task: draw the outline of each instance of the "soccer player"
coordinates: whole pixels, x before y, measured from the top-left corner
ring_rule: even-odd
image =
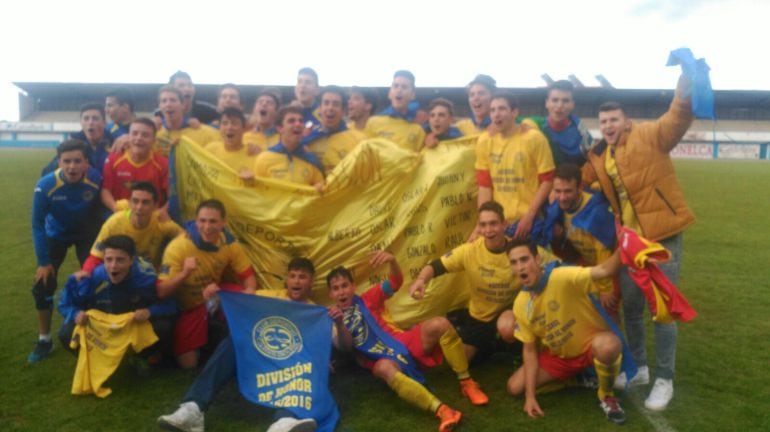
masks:
[[[190,75],[182,71],[178,71],[170,76],[168,84],[179,90],[181,94],[181,100],[184,108],[182,113],[184,117],[198,120],[200,123],[209,124],[217,119],[219,115],[216,107],[206,102],[195,99],[196,92],[195,87],[191,79]]]
[[[75,325],[83,325],[88,321],[87,311],[93,309],[116,315],[134,311],[134,322],[140,322],[149,320],[159,341],[141,353],[142,357],[146,358],[155,353],[171,354],[171,350],[160,347],[170,347],[173,327],[173,316],[176,312],[176,307],[173,301],[160,302],[155,289],[157,278],[153,265],[137,255],[134,242],[131,238],[125,235],[117,235],[106,238],[101,244],[103,253],[103,264],[99,264],[89,276],[78,278],[73,274],[68,279],[58,306],[58,310],[64,319],[57,335],[63,347],[73,353],[78,352],[68,347]]]
[[[234,84],[230,83],[227,83],[220,86],[218,94],[217,105],[217,110],[221,113],[227,108],[234,108],[243,111],[243,105],[241,99],[239,88]]]
[[[195,128],[191,127],[189,119],[186,115],[185,107],[183,104],[183,93],[176,88],[170,85],[166,85],[161,87],[158,93],[160,111],[162,115],[162,125],[156,133],[156,149],[164,156],[168,156],[171,146],[176,145],[181,137],[185,136],[200,145],[204,146],[213,141],[219,139],[219,135],[215,129],[207,125],[199,125]]]
[[[452,430],[461,421],[461,413],[443,403],[423,385],[425,380],[414,361],[426,366],[433,366],[440,363],[441,351],[436,349],[439,344],[454,368],[462,366],[465,382],[461,388],[474,404],[484,405],[489,400],[470,377],[460,342],[450,323],[443,317],[434,318],[416,326],[406,332],[391,325],[388,321],[389,314],[384,302],[402,285],[403,277],[394,256],[387,251],[376,251],[369,263],[374,267],[387,263],[390,267],[390,274],[387,280],[368,289],[362,297],[357,296],[352,274],[344,267],[336,267],[327,276],[330,297],[335,301],[335,306],[342,311],[346,329],[352,337],[353,345],[358,355],[359,363],[372,371],[373,375],[383,380],[398,396],[415,406],[434,413],[440,420],[439,432]]]
[[[46,358],[54,350],[50,334],[53,299],[57,283],[56,279],[58,270],[63,261],[70,246],[75,246],[76,254],[81,265],[85,262],[101,222],[98,212],[99,194],[102,178],[98,171],[89,167],[87,145],[82,141],[71,139],[60,144],[57,148],[59,169],[42,177],[35,186],[32,213],[32,232],[37,264],[32,291],[38,316],[39,338],[34,349],[27,359],[30,364]]]
[[[244,143],[249,149],[250,153],[257,154],[278,143],[280,139],[276,126],[276,121],[278,109],[281,105],[281,94],[279,89],[273,87],[269,87],[261,90],[258,94],[254,105],[249,123],[253,129],[243,134],[243,139]]]
[[[90,255],[82,267],[82,273],[76,273],[76,277],[80,278],[84,275],[90,275],[95,267],[102,263],[104,258],[104,242],[107,238],[117,235],[125,235],[131,238],[135,245],[137,255],[151,263],[157,271],[160,267],[163,249],[168,242],[182,233],[182,228],[170,219],[161,217],[158,207],[159,203],[159,195],[157,189],[149,182],[140,181],[134,183],[131,187],[128,203],[129,208],[117,212],[108,218],[101,228],[91,250]]]
[[[303,67],[298,71],[297,82],[294,89],[296,101],[302,109],[302,113],[304,125],[308,131],[313,127],[320,125],[320,121],[319,104],[317,100],[319,89],[319,83],[317,71],[309,67]]]
[[[574,88],[571,82],[564,80],[560,80],[549,85],[545,105],[548,114],[545,118],[537,117],[532,119],[548,139],[553,157],[556,166],[566,163],[572,163],[582,167],[586,160],[586,154],[593,143],[591,135],[578,117],[572,114],[575,104],[573,96]]]
[[[400,70],[395,72],[388,96],[391,105],[378,115],[370,117],[364,130],[365,134],[370,137],[380,137],[385,138],[406,149],[418,151],[423,147],[425,133],[420,124],[415,122],[417,115],[417,105],[412,103],[415,98],[415,77],[410,71]]]
[[[349,129],[343,119],[346,106],[345,92],[342,88],[335,86],[327,86],[321,92],[321,100],[320,111],[321,125],[314,128],[302,141],[307,150],[313,152],[323,165],[326,173],[330,173],[340,161],[357,146],[360,141],[366,139],[365,135],[357,130]]]
[[[278,114],[278,128],[281,139],[279,143],[258,155],[255,162],[255,176],[279,179],[291,182],[304,184],[313,186],[320,191],[323,189],[324,181],[323,168],[320,162],[314,154],[306,150],[301,144],[305,129],[302,116],[302,109],[297,106],[291,105],[280,108]]]
[[[225,107],[220,116],[219,125],[219,130],[222,140],[210,142],[205,148],[217,158],[223,162],[237,173],[244,178],[254,178],[253,172],[256,155],[252,155],[247,147],[243,142],[246,120],[241,110],[234,107]]]
[[[350,91],[347,103],[348,128],[357,130],[363,132],[367,122],[375,110],[377,105],[377,94],[375,90],[367,88],[353,86]]]
[[[220,343],[202,371],[191,385],[175,413],[158,417],[158,422],[162,427],[183,431],[204,431],[204,413],[211,404],[216,394],[236,376],[236,363],[234,346],[231,338],[227,337]],[[314,264],[309,259],[298,257],[289,262],[284,290],[259,290],[255,294],[295,302],[313,304],[310,298],[315,272]],[[274,415],[274,423],[268,428],[267,432],[299,432],[315,430],[316,422],[312,419],[296,419],[286,409],[278,409]],[[341,330],[344,326],[341,314],[330,311],[329,315],[333,318],[337,336],[333,337],[333,343],[340,348],[349,350],[351,343],[348,333]],[[208,294],[212,295],[218,290],[212,289]]]
[[[591,365],[595,367],[598,378],[598,395],[600,406],[609,420],[621,424],[625,422],[625,415],[613,393],[613,383],[620,370],[622,353],[622,339],[612,331],[594,306],[588,295],[596,292],[597,285],[592,282],[610,277],[618,272],[620,265],[619,254],[615,254],[609,259],[594,267],[559,266],[555,263],[547,264],[544,269],[537,247],[526,240],[516,239],[510,244],[508,255],[514,273],[524,286],[517,296],[513,307],[516,323],[514,336],[523,343],[523,365],[508,379],[508,391],[514,395],[525,395],[524,411],[531,417],[544,416],[543,412],[536,399],[536,387],[555,380],[566,380]]]
[[[126,87],[119,87],[106,94],[105,99],[105,111],[110,120],[106,127],[113,140],[117,140],[120,137],[129,133],[129,127],[131,123],[135,118],[134,107],[134,97],[130,89]]]
[[[505,343],[513,343],[513,315],[511,308],[514,298],[520,287],[520,283],[510,271],[510,266],[505,253],[506,238],[504,234],[506,228],[503,209],[499,202],[489,201],[481,205],[478,211],[478,224],[481,236],[472,242],[461,245],[423,267],[409,288],[410,295],[414,298],[421,299],[430,280],[449,272],[465,271],[470,297],[467,310],[463,310],[459,315],[459,323],[457,331],[462,340],[467,359],[472,360],[479,352],[483,357],[491,354],[494,349],[495,337],[497,333]]]
[[[221,283],[223,273],[229,266],[236,274],[241,283],[244,292],[253,293],[258,286],[253,269],[240,244],[225,228],[226,220],[225,206],[215,198],[200,203],[197,208],[195,220],[187,222],[184,227],[186,234],[175,238],[164,251],[157,289],[160,299],[174,295],[179,302],[182,312],[174,330],[174,351],[181,368],[188,369],[196,367],[199,361],[199,349],[208,343],[211,325],[216,325],[214,318],[208,319],[209,312],[203,294],[206,288]]]
[[[492,121],[490,115],[490,110],[492,97],[497,91],[496,82],[492,77],[483,74],[479,74],[467,85],[468,101],[472,114],[470,118],[459,121],[456,125],[464,135],[470,135],[479,134],[487,130]]]
[[[80,106],[80,119],[81,131],[71,134],[70,138],[82,141],[87,144],[86,148],[86,152],[87,161],[91,167],[101,173],[103,169],[104,163],[108,156],[112,145],[112,137],[107,133],[106,128],[104,106],[99,103],[88,103]],[[42,170],[41,176],[51,173],[59,168],[59,154]]]
[[[114,212],[116,208],[116,201],[129,198],[131,191],[131,187],[135,182],[142,181],[150,182],[159,194],[159,205],[165,204],[168,194],[168,180],[169,172],[168,159],[154,150],[156,131],[154,122],[148,118],[142,117],[132,121],[129,129],[127,149],[121,154],[112,153],[107,159],[103,170],[104,183],[101,193],[101,200],[108,209]]]
[[[425,148],[435,148],[440,141],[455,139],[463,136],[463,134],[457,127],[452,126],[454,113],[454,107],[451,101],[443,98],[437,98],[430,102],[428,109],[428,123],[423,126],[426,132],[425,140],[424,144]]]
[[[682,253],[682,232],[696,220],[687,205],[669,154],[683,137],[694,119],[689,94],[692,84],[687,78],[681,77],[669,110],[656,121],[632,123],[619,103],[613,102],[602,104],[599,109],[599,125],[603,138],[588,154],[588,161],[583,168],[583,183],[588,184],[598,181],[605,196],[624,227],[635,230],[639,235],[661,244],[671,252],[672,260],[658,265],[672,283],[678,284]],[[620,281],[626,332],[634,359],[639,366],[639,372],[629,385],[646,385],[649,381],[649,371],[645,346],[645,331],[643,317],[645,301],[641,291],[636,286],[626,270],[620,272]],[[655,321],[656,379],[645,405],[650,410],[664,410],[673,396],[673,386],[677,333],[676,323],[665,324]],[[625,387],[625,375],[621,375],[617,385]]]
[[[478,206],[492,199],[502,204],[505,209],[505,219],[508,224],[518,222],[514,237],[523,238],[528,235],[541,207],[546,201],[551,190],[554,166],[550,150],[543,134],[533,128],[524,128],[515,122],[518,112],[518,102],[514,96],[508,93],[498,93],[493,96],[491,103],[491,112],[492,124],[497,133],[483,132],[477,141],[475,166],[478,186]]]

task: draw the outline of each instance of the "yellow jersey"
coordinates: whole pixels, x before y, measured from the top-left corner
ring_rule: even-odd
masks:
[[[183,232],[182,228],[171,220],[159,221],[157,212],[153,212],[150,221],[146,227],[140,229],[134,227],[131,221],[131,210],[120,210],[110,216],[102,226],[89,254],[103,260],[104,255],[103,242],[109,237],[116,235],[126,235],[134,240],[137,255],[152,263],[156,270],[160,268],[163,247],[168,241],[176,237]]]
[[[245,170],[253,171],[256,155],[250,155],[248,147],[244,143],[239,150],[230,150],[225,147],[225,143],[221,141],[214,141],[206,145],[205,149],[232,169],[237,173],[240,173]]]
[[[377,115],[369,118],[364,131],[365,135],[371,138],[380,137],[391,141],[402,147],[416,152],[420,151],[424,144],[425,133],[421,125],[399,118],[383,115]]]
[[[313,185],[324,181],[324,177],[320,170],[315,166],[297,157],[290,158],[284,154],[270,151],[266,151],[259,154],[255,161],[254,172],[257,177],[264,177],[278,179],[301,184]]]

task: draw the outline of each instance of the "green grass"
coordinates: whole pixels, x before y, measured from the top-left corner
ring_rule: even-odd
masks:
[[[651,418],[680,431],[726,430],[770,430],[770,320],[765,319],[770,306],[770,284],[766,280],[770,254],[770,229],[766,219],[770,211],[770,166],[767,162],[677,161],[678,174],[699,222],[686,232],[681,288],[700,315],[694,322],[680,326],[680,335],[675,396],[668,410]],[[121,367],[109,383],[114,393],[103,401],[93,397],[73,397],[69,392],[76,359],[58,347],[52,358],[30,367],[25,362],[36,336],[36,322],[30,290],[35,264],[29,227],[31,194],[41,166],[51,158],[51,151],[0,150],[3,206],[0,212],[0,329],[0,367],[0,430],[129,431],[157,430],[155,418],[174,409],[195,375],[175,369],[157,372],[147,378],[136,379],[129,367]],[[572,388],[538,398],[547,417],[532,421],[521,412],[522,401],[505,395],[504,383],[515,367],[512,357],[500,355],[471,371],[492,397],[489,407],[476,408],[460,397],[457,383],[448,367],[442,367],[426,373],[437,396],[464,412],[462,431],[511,431],[537,427],[564,430],[619,430],[602,418],[591,391]],[[335,374],[330,381],[342,415],[339,431],[435,430],[437,420],[400,400],[385,386],[361,370]],[[234,385],[224,390],[206,416],[209,430],[265,430],[271,414],[241,399]],[[636,392],[623,398],[629,420],[623,431],[654,430],[641,407],[645,394]],[[76,267],[71,255],[60,272],[65,275]],[[54,329],[61,322],[56,315]]]

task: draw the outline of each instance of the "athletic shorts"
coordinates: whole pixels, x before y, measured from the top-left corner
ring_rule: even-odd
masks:
[[[562,358],[553,354],[547,349],[542,350],[538,355],[538,362],[540,367],[552,377],[559,380],[564,380],[568,379],[582,371],[587,367],[593,365],[593,357],[591,347],[578,357],[566,358]]]
[[[421,336],[421,325],[419,324],[406,331],[390,335],[407,348],[410,355],[420,366],[428,368],[440,365],[443,361],[443,354],[439,346],[435,347],[432,353],[426,355],[423,351]],[[363,367],[370,370],[372,369],[376,361],[361,355],[357,357],[359,364]]]
[[[474,346],[481,352],[493,352],[497,331],[497,320],[502,312],[511,308],[504,308],[496,317],[488,322],[481,321],[476,319],[470,315],[468,309],[464,309],[452,312],[448,317],[455,327],[458,334],[464,344]]]
[[[181,313],[175,325],[173,340],[174,355],[179,356],[188,352],[196,350],[204,346],[208,340],[208,326],[209,316],[205,303],[194,308]]]

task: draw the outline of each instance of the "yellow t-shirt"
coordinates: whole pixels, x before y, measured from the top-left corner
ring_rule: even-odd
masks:
[[[455,125],[462,133],[465,136],[472,135],[476,135],[480,134],[486,130],[486,128],[478,129],[474,123],[470,118],[466,118],[456,122]]]
[[[250,155],[248,148],[244,143],[240,149],[233,151],[227,149],[223,141],[215,141],[206,145],[206,150],[208,151],[231,168],[237,173],[240,173],[245,170],[253,171],[256,155]]]
[[[628,196],[628,193],[619,174],[613,148],[609,146],[606,152],[605,165],[605,169],[611,181],[619,199],[619,204],[621,208],[621,221],[623,226],[635,230],[639,235],[643,236],[642,230]]]
[[[469,312],[472,317],[480,321],[488,322],[496,318],[500,312],[511,305],[517,292],[521,287],[519,280],[513,274],[506,252],[494,253],[488,250],[482,237],[471,243],[467,243],[459,246],[441,257],[441,261],[448,272],[465,271],[470,296],[469,305]]]
[[[280,139],[280,134],[276,132],[273,133],[268,136],[262,131],[250,131],[244,133],[243,138],[243,144],[248,147],[249,146],[255,146],[259,148],[261,152],[265,151],[270,147],[278,143]]]
[[[513,309],[516,322],[514,336],[524,343],[533,343],[539,340],[551,353],[562,358],[573,358],[582,355],[590,346],[593,337],[596,333],[608,330],[604,321],[586,295],[590,292],[596,292],[596,285],[592,283],[589,267],[559,267],[552,270],[548,283],[540,295],[533,296],[531,292],[521,291],[516,298]]]
[[[173,278],[182,271],[185,258],[194,257],[197,261],[197,266],[187,277],[177,289],[175,294],[181,305],[182,310],[187,311],[203,303],[202,291],[209,283],[219,283],[226,268],[231,268],[238,276],[250,269],[251,264],[237,240],[225,245],[224,234],[219,242],[217,251],[205,251],[198,248],[186,234],[176,238],[169,244],[164,253],[158,280],[163,281]]]
[[[149,321],[133,322],[134,313],[130,312],[118,315],[110,314],[97,310],[92,309],[85,312],[89,319],[85,325],[77,325],[74,329],[70,345],[73,349],[80,346],[76,368],[71,389],[73,395],[94,394],[98,397],[104,398],[111,394],[112,390],[102,386],[117,368],[129,346],[137,353],[155,343],[158,339]]]
[[[379,137],[387,139],[397,144],[402,147],[416,152],[420,151],[424,144],[425,133],[421,125],[398,118],[382,115],[369,117],[364,132],[368,137],[372,138]]]
[[[207,125],[201,125],[195,129],[187,127],[178,130],[170,131],[163,126],[157,131],[155,148],[158,152],[167,157],[170,151],[171,142],[179,140],[183,136],[195,142],[204,148],[208,143],[222,139],[219,132],[215,129]]]
[[[554,170],[554,164],[550,148],[546,138],[539,130],[531,129],[525,132],[519,131],[509,137],[504,137],[500,134],[491,135],[486,131],[479,137],[476,148],[476,158],[475,169],[489,172],[492,182],[492,195],[494,200],[498,202],[504,207],[506,220],[510,222],[517,221],[525,215],[531,204],[539,187],[538,175]]]
[[[337,164],[363,140],[366,139],[366,135],[358,131],[349,129],[344,131],[332,134],[332,135],[314,140],[307,145],[307,149],[315,154],[322,163],[327,174],[331,172]]]
[[[266,151],[259,154],[255,161],[254,172],[257,177],[264,177],[278,179],[301,184],[312,185],[322,182],[324,180],[324,176],[317,167],[299,158],[295,157],[289,158],[287,155],[270,151]]]
[[[584,266],[594,266],[606,260],[613,254],[613,250],[606,247],[590,233],[583,230],[572,225],[572,219],[584,209],[591,196],[589,192],[582,192],[582,202],[578,209],[571,213],[566,211],[563,213],[564,217],[564,225],[566,237],[582,258]],[[613,291],[613,278],[609,277],[596,282],[599,286],[601,292],[605,293]]]
[[[104,255],[102,244],[107,238],[116,235],[126,235],[133,239],[136,247],[137,255],[151,262],[156,270],[160,267],[162,255],[162,247],[170,240],[182,233],[183,229],[171,220],[159,222],[157,211],[152,214],[149,224],[145,228],[137,229],[130,222],[131,210],[122,210],[116,212],[107,219],[102,226],[90,252],[93,256],[103,259]]]

